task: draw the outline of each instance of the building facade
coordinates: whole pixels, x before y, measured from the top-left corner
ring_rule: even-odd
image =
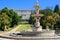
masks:
[[[19,14],[17,15],[22,16],[22,20],[29,20],[31,14],[34,13],[34,10],[14,10]]]

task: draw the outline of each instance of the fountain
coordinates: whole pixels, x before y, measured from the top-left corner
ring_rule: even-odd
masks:
[[[36,21],[35,20],[34,27],[32,29],[34,30],[30,31],[22,31],[19,33],[13,33],[14,35],[27,36],[29,37],[34,36],[54,36],[55,35],[55,31],[53,30],[48,30],[44,29],[46,30],[42,29],[42,26],[40,24],[39,20],[40,20],[42,16],[45,16],[43,14],[39,14],[39,7],[38,0],[36,1],[36,5],[34,6],[36,10],[35,12],[37,13],[32,15]]]
[[[36,5],[33,7],[36,9],[35,12],[36,14],[31,15],[34,17],[35,21],[33,29],[33,31],[42,31],[42,25],[41,27],[39,20],[40,22],[40,20],[43,15],[44,14],[39,14],[39,7],[38,0],[36,1]]]

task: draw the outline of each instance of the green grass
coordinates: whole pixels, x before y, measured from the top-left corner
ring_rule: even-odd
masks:
[[[7,32],[12,30],[14,28],[9,28],[8,27]]]
[[[7,33],[8,32],[15,28],[17,26],[15,26],[11,28],[10,27],[7,29]]]
[[[30,23],[29,25],[28,22],[23,22],[19,25],[22,25],[15,31],[18,32],[19,32],[23,30],[32,30]],[[8,32],[15,28],[17,26],[12,27],[14,28],[8,28],[7,31]],[[2,31],[0,31],[0,32],[4,32]]]
[[[7,32],[13,29],[14,28],[8,28],[6,32]],[[0,29],[0,32],[4,32],[5,31],[1,31]]]
[[[32,30],[31,26],[28,24],[21,24],[21,26],[15,31],[18,32],[19,32],[23,30]]]

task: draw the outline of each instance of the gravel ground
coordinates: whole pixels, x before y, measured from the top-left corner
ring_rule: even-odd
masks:
[[[10,39],[0,38],[0,40],[13,40],[15,39]]]

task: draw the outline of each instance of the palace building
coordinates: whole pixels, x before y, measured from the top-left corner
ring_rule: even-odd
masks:
[[[35,12],[34,10],[14,10],[19,14],[17,15],[22,16],[22,20],[29,20],[31,14]]]

